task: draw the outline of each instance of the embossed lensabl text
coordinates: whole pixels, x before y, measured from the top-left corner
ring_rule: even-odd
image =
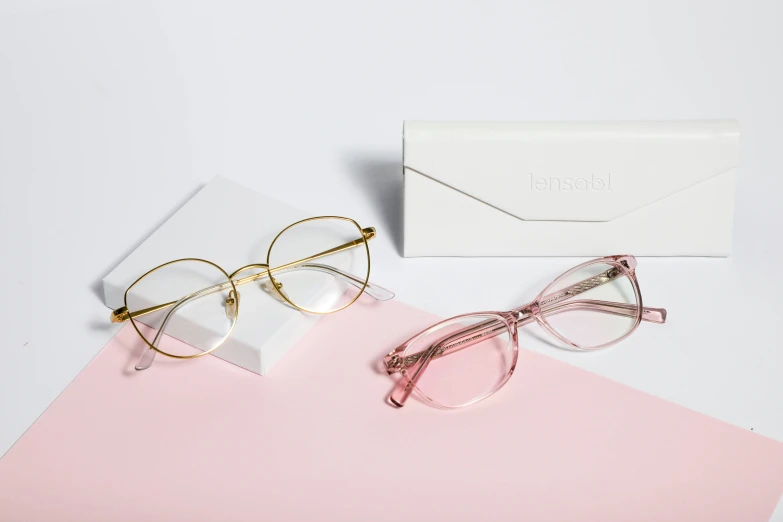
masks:
[[[595,192],[612,191],[612,182],[610,173],[599,175],[594,173],[587,177],[567,177],[545,176],[536,176],[531,173],[528,174],[530,187],[531,192]]]

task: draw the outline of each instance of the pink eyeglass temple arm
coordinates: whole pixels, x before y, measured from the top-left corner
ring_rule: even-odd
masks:
[[[506,326],[498,320],[489,320],[451,334],[429,348],[403,358],[399,355],[405,348],[399,347],[384,358],[387,373],[392,374],[396,372],[404,371],[406,377],[399,381],[389,398],[393,404],[402,407],[412,392],[420,376],[432,360],[462,350],[489,338],[494,337],[506,331]],[[568,302],[560,302],[612,280],[618,273],[611,270],[575,284],[554,294],[548,294],[539,301],[546,304],[539,310],[542,315],[552,315],[568,311],[587,310],[629,317],[635,317],[638,307],[629,304],[595,300],[580,300]],[[643,307],[641,320],[658,324],[665,323],[667,312],[662,308]],[[532,304],[528,304],[511,311],[517,315],[517,328],[536,320],[530,309]]]

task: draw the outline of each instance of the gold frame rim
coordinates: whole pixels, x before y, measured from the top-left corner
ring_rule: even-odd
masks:
[[[231,327],[227,333],[220,342],[215,347],[197,354],[187,355],[177,355],[166,352],[156,347],[146,339],[137,326],[132,313],[129,313],[128,318],[136,331],[148,347],[163,355],[178,359],[188,359],[197,358],[208,354],[220,347],[227,341],[234,329],[238,319],[239,313],[239,299],[236,299],[236,310]],[[146,277],[157,270],[169,265],[187,261],[202,262],[217,268],[226,278],[235,294],[238,295],[236,288],[232,279],[224,269],[215,263],[202,258],[182,258],[169,261],[153,268],[142,275],[127,288],[124,294],[123,301],[127,310],[131,310],[128,306],[128,294],[133,287]]]
[[[273,283],[272,287],[277,295],[286,303],[298,310],[317,315],[325,315],[341,311],[356,302],[369,286],[371,270],[371,258],[368,241],[377,235],[374,227],[363,228],[353,219],[341,216],[330,215],[328,216],[317,216],[300,220],[287,226],[276,235],[268,249],[266,263],[254,263],[246,265],[229,274],[218,264],[203,258],[188,257],[172,260],[152,268],[139,277],[125,290],[123,298],[124,306],[112,311],[110,318],[112,323],[130,320],[136,332],[150,349],[165,356],[180,359],[192,359],[211,353],[224,344],[232,334],[238,320],[239,312],[239,293],[235,287],[267,276]],[[185,261],[202,262],[217,268],[225,277],[229,284],[224,289],[230,288],[229,295],[233,292],[236,297],[236,307],[231,328],[219,343],[214,347],[196,354],[188,355],[177,355],[166,352],[150,343],[137,326],[135,318],[175,305],[177,300],[134,311],[128,308],[128,294],[137,284],[152,273],[166,266]],[[289,299],[279,288],[272,273],[321,257],[359,246],[363,245],[368,264],[365,279],[359,291],[354,298],[342,306],[328,311],[311,310],[298,305]],[[302,223],[330,219],[349,222],[358,229],[359,235],[357,239],[309,257],[276,267],[270,267],[269,262],[272,248],[279,238],[288,230]],[[236,275],[250,268],[260,268],[259,273],[233,281]],[[358,283],[360,279],[353,278]]]
[[[339,216],[315,216],[298,221],[289,225],[279,232],[271,242],[267,253],[266,264],[267,275],[273,283],[272,286],[279,296],[292,306],[301,311],[318,315],[325,315],[341,311],[356,302],[364,292],[369,283],[371,268],[371,258],[367,238],[362,228],[357,221],[347,217]],[[298,305],[290,300],[278,287],[272,272],[278,270],[280,267],[272,268],[270,258],[274,246],[277,241],[285,232],[294,227],[312,221],[326,220],[328,219],[334,219],[348,222],[355,226],[358,232],[366,254],[368,264],[366,276],[362,287],[353,299],[339,308],[323,312],[308,309]]]

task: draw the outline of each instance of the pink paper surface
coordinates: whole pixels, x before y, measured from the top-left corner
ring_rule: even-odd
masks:
[[[767,521],[783,492],[783,444],[664,401],[539,354],[522,350],[517,371],[505,388],[483,403],[458,411],[439,411],[414,400],[400,411],[384,401],[394,382],[378,370],[379,359],[389,350],[436,319],[428,314],[397,302],[361,303],[324,319],[264,378],[212,357],[180,362],[159,356],[152,368],[140,373],[132,369],[141,345],[134,330],[126,325],[0,462],[0,521],[60,521],[373,520],[444,520],[627,521],[654,520]]]

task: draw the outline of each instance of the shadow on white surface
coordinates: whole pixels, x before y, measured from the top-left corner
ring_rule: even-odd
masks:
[[[398,254],[403,257],[403,187],[402,164],[387,157],[359,156],[347,156],[345,163],[351,178],[365,193],[382,216],[384,230],[391,235]]]

